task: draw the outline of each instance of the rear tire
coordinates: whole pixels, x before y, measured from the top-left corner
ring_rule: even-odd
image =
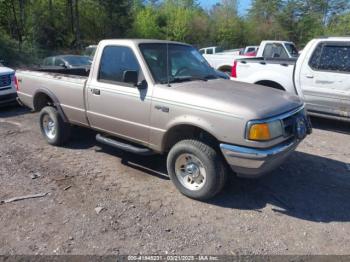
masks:
[[[168,154],[167,163],[167,167],[169,175],[174,184],[181,193],[191,198],[199,200],[205,200],[213,197],[221,191],[226,181],[226,170],[223,161],[221,157],[214,148],[198,140],[182,140],[173,146]]]
[[[53,145],[58,146],[65,144],[69,140],[70,134],[70,125],[64,122],[62,118],[58,112],[54,107],[48,106],[42,109],[40,113],[39,120],[40,127],[42,134],[45,138],[49,144]]]

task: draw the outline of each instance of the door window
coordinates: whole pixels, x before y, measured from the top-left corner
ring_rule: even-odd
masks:
[[[61,66],[65,64],[63,60],[59,58],[56,58],[55,61],[55,66]]]
[[[121,46],[108,46],[105,47],[101,58],[101,62],[99,72],[98,80],[104,82],[115,82],[119,84],[122,83],[123,85],[130,86],[130,84],[123,82],[123,75],[125,71],[137,71],[139,74],[140,67],[136,58],[133,52],[129,47]]]
[[[330,44],[320,43],[316,48],[311,57],[309,63],[310,67],[315,70],[326,71],[337,72],[350,73],[350,46],[339,45],[335,44]]]
[[[326,45],[323,48],[318,68],[320,70],[328,71],[345,72],[350,72],[350,46],[346,46]]]
[[[53,66],[53,59],[55,58],[51,57],[47,57],[49,58],[44,59],[43,64],[45,66]]]

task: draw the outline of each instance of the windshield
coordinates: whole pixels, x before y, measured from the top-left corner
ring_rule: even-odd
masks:
[[[65,57],[64,60],[65,60],[70,64],[68,65],[75,66],[80,66],[91,65],[91,58],[86,56],[68,56],[70,57]]]
[[[298,57],[299,54],[297,49],[294,44],[286,43],[285,45],[289,53],[292,57]]]
[[[178,44],[168,44],[158,43],[151,43],[149,44],[140,44],[140,49],[147,63],[154,78],[157,83],[167,83],[169,78],[169,82],[188,81],[196,80],[200,79],[205,80],[217,78],[217,75],[213,68],[210,67],[208,63],[198,51],[194,47]],[[167,66],[167,56],[169,60],[169,64]],[[168,57],[167,54],[167,48],[168,50]]]

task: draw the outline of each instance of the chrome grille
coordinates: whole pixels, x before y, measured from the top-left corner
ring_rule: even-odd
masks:
[[[4,75],[0,76],[0,87],[6,87],[11,85],[11,75]]]

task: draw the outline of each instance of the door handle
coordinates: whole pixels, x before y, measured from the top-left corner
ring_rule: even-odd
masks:
[[[160,110],[163,112],[168,113],[169,112],[169,108],[165,106],[157,105],[155,105],[155,109]]]
[[[96,95],[100,95],[100,89],[92,88],[91,91],[92,94]]]
[[[307,73],[306,78],[311,79],[315,78],[314,77],[313,75],[308,74]]]

